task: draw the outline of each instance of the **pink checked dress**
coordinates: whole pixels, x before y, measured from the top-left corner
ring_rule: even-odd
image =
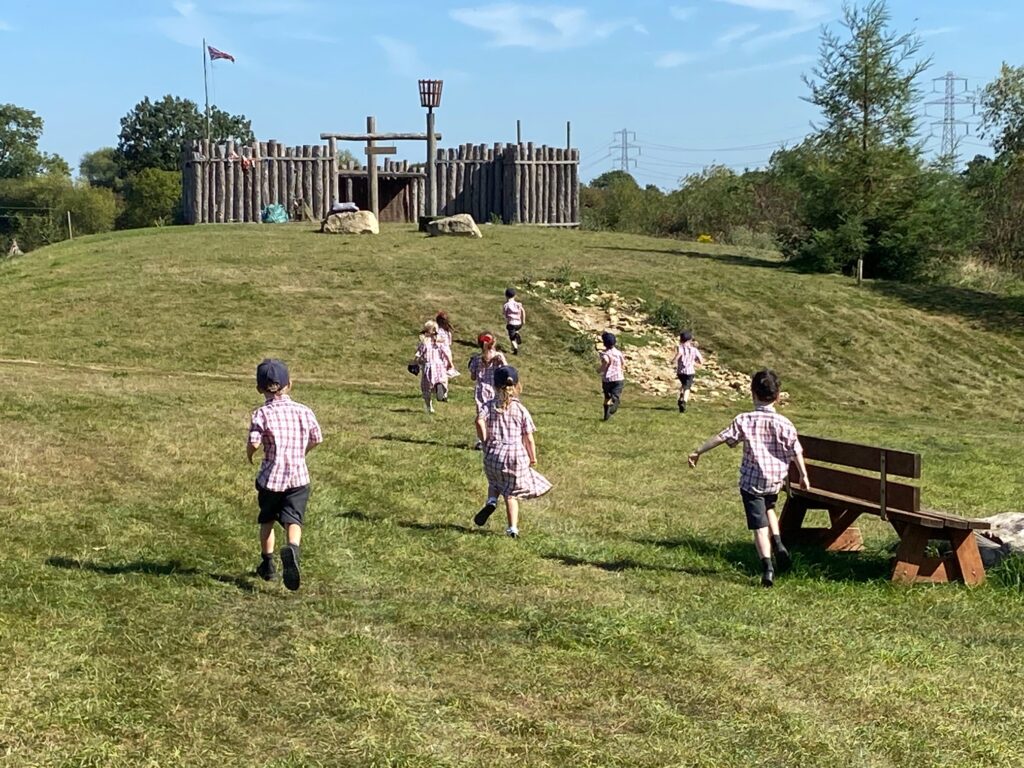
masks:
[[[436,338],[437,345],[441,348],[443,354],[450,365],[449,370],[455,371],[454,360],[452,356],[452,335],[442,327],[438,326]]]
[[[497,395],[494,386],[494,374],[497,368],[509,364],[502,353],[496,352],[489,363],[485,363],[481,355],[476,355],[470,359],[469,368],[471,376],[475,382],[475,399],[478,411]]]
[[[416,353],[416,362],[420,365],[421,373],[421,390],[424,395],[428,394],[433,388],[439,384],[447,385],[448,379],[448,361],[444,356],[441,348],[437,341],[429,339],[420,343]]]
[[[487,426],[487,439],[483,446],[483,466],[489,485],[488,496],[501,496],[525,499],[539,497],[551,489],[551,483],[532,467],[522,437],[536,431],[531,415],[518,399],[513,399],[505,411],[499,411],[501,398],[489,400],[478,412],[485,418]]]

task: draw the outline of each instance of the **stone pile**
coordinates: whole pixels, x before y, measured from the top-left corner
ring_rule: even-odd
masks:
[[[549,303],[572,329],[593,338],[595,352],[603,348],[599,338],[602,331],[609,330],[616,334],[627,365],[626,381],[636,384],[644,391],[656,395],[677,397],[679,387],[672,361],[678,345],[678,338],[652,321],[646,311],[645,300],[638,298],[629,301],[618,293],[600,290],[589,292],[578,282],[558,282],[539,280],[530,284],[531,292]],[[706,362],[698,371],[693,388],[694,395],[706,399],[744,399],[749,397],[750,374],[734,371],[721,364],[713,351],[701,348]],[[629,339],[622,339],[624,335],[646,339],[646,344],[635,344]],[[782,393],[782,404],[788,399],[788,393]]]

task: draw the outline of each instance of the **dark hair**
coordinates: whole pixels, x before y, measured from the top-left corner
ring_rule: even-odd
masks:
[[[516,293],[515,288],[510,287],[505,290],[505,297],[508,299],[515,297]]]
[[[617,340],[615,335],[608,331],[606,331],[601,334],[601,339],[606,348],[611,348],[615,347]]]
[[[441,310],[436,316],[435,321],[437,325],[449,333],[454,332],[454,328],[448,317],[447,311]]]
[[[752,375],[751,390],[753,395],[760,403],[773,403],[778,398],[781,386],[779,378],[775,372],[770,369],[763,369]]]
[[[693,335],[691,330],[685,330],[681,332],[679,337],[681,342],[687,342],[693,340]]]

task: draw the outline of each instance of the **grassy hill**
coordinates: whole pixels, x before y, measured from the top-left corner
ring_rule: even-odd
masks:
[[[881,522],[864,522],[868,551],[852,557],[799,553],[795,570],[770,592],[755,588],[756,563],[734,489],[738,454],[720,449],[688,471],[685,454],[728,422],[742,403],[699,402],[683,417],[672,402],[626,390],[623,409],[610,423],[600,422],[600,389],[591,361],[570,351],[574,333],[551,308],[530,297],[526,348],[518,361],[537,426],[541,469],[557,486],[547,498],[525,505],[519,542],[502,537],[499,512],[485,532],[471,525],[486,486],[472,444],[472,390],[465,376],[433,419],[423,414],[417,382],[403,370],[422,320],[444,306],[467,342],[482,328],[499,329],[504,286],[559,275],[681,307],[705,346],[733,369],[777,368],[793,400],[785,412],[805,431],[923,452],[925,504],[973,516],[1020,509],[1024,478],[1020,430],[1024,389],[1024,298],[949,288],[853,284],[845,277],[797,275],[769,254],[622,235],[488,227],[483,241],[426,239],[406,227],[386,228],[379,238],[328,238],[293,225],[151,230],[81,238],[0,266],[3,451],[0,503],[8,518],[0,595],[0,765],[337,765],[370,766],[617,765],[1018,766],[1024,758],[1022,589],[1007,568],[982,588],[892,588],[886,580],[893,533]],[[315,487],[303,551],[304,587],[297,595],[251,577],[257,550],[252,468],[243,460],[245,428],[257,398],[252,371],[263,356],[282,356],[292,366],[296,398],[315,408],[328,440],[309,459]],[[463,371],[470,349],[456,344]]]

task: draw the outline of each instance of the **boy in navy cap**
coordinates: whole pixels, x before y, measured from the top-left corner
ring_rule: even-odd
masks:
[[[600,371],[602,375],[602,385],[604,397],[604,420],[608,420],[618,409],[624,385],[624,357],[620,350],[616,348],[617,339],[613,333],[605,330],[600,337],[605,348],[600,354]]]
[[[290,590],[297,590],[300,585],[299,557],[303,522],[310,491],[310,480],[305,458],[306,454],[323,440],[320,427],[312,410],[290,399],[291,382],[288,370],[283,360],[265,359],[256,367],[257,391],[266,397],[265,403],[253,413],[247,442],[247,456],[250,464],[257,449],[262,446],[264,453],[255,484],[258,496],[261,552],[262,559],[256,573],[265,580],[272,580],[276,574],[273,558],[275,540],[274,526],[277,521],[285,528],[287,543],[281,550],[284,584]]]

